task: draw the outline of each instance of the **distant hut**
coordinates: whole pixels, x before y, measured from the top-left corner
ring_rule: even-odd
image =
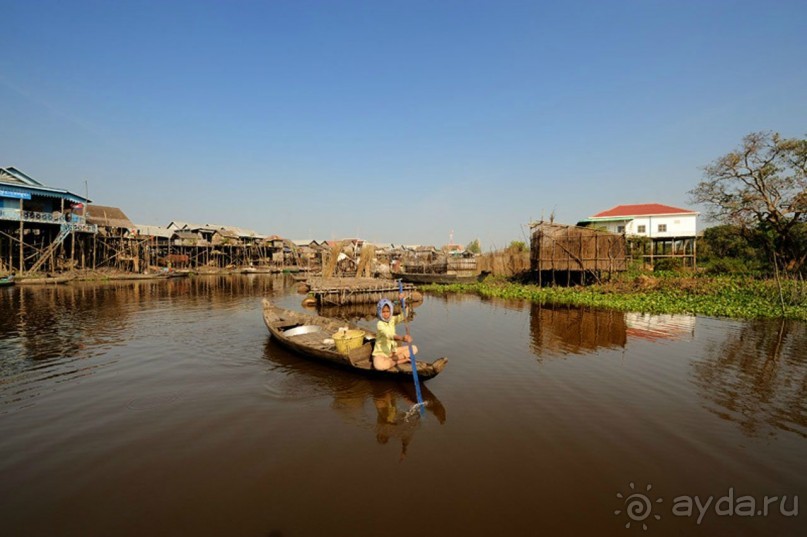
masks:
[[[433,273],[445,273],[447,270],[445,256],[441,256],[439,251],[433,246],[429,245],[418,245],[408,247],[402,263],[404,272],[412,274]]]
[[[214,246],[236,246],[241,245],[241,241],[240,236],[237,230],[229,228],[221,228],[214,232],[211,239],[211,244]]]
[[[270,264],[276,267],[281,267],[289,264],[290,266],[298,263],[294,260],[299,254],[296,244],[281,237],[278,235],[274,234],[264,238],[261,244],[265,253],[265,260],[262,264]],[[306,247],[306,253],[309,251]]]
[[[290,244],[299,265],[309,268],[313,266],[315,263],[321,266],[321,257],[320,253],[322,250],[316,240],[291,240]]]
[[[88,223],[94,224],[98,226],[99,234],[106,236],[123,236],[135,231],[136,227],[120,208],[111,207],[92,204],[87,206],[87,214],[86,216]]]
[[[130,239],[141,243],[141,250],[144,262],[147,266],[159,263],[161,259],[165,259],[170,255],[171,241],[174,234],[174,231],[164,227],[149,225],[136,225],[134,233],[130,234]]]
[[[202,238],[201,234],[197,232],[185,230],[180,231],[174,231],[172,236],[173,244],[176,246],[207,246],[208,242]]]
[[[140,272],[140,246],[138,242],[129,240],[137,233],[136,227],[120,208],[92,204],[86,207],[86,219],[89,224],[96,225],[98,230],[97,239],[93,249],[94,260],[93,264],[94,268],[102,267],[113,268],[120,270],[132,270],[136,272]]]
[[[616,234],[591,228],[565,225],[544,221],[531,224],[530,266],[539,284],[549,282],[570,285],[577,283],[584,284],[600,280],[603,274],[627,270],[627,249],[624,235]]]

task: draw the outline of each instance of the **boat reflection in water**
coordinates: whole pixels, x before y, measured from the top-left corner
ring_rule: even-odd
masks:
[[[272,396],[278,398],[314,398],[326,396],[332,398],[331,407],[344,421],[372,433],[379,444],[400,444],[399,462],[404,460],[415,433],[424,419],[429,415],[442,425],[446,420],[446,409],[434,393],[422,382],[420,387],[426,411],[422,417],[414,406],[417,400],[414,385],[411,381],[370,378],[354,371],[347,371],[330,365],[317,362],[288,351],[269,337],[264,347],[264,358],[273,365],[272,383],[268,388]]]

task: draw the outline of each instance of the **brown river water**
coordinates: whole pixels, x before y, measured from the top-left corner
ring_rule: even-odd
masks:
[[[290,277],[253,275],[57,286],[0,288],[0,536],[298,536],[587,535],[807,535],[807,324],[795,322],[752,322],[688,316],[654,316],[480,299],[474,296],[427,297],[416,309],[411,331],[423,359],[450,358],[446,370],[423,387],[428,404],[424,417],[406,415],[415,397],[412,383],[372,379],[295,356],[273,342],[261,319],[261,297],[269,297],[287,307],[303,310]]]

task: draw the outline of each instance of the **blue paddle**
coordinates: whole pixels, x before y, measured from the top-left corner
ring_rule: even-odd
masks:
[[[424,407],[424,403],[422,398],[417,369],[416,359],[413,350],[410,337],[408,345],[416,393],[417,399],[417,403],[421,416],[425,414]],[[403,290],[402,280],[398,280],[399,290],[401,297],[402,315],[403,313],[407,336],[409,333],[409,329],[407,317],[407,313],[405,307],[405,300]]]

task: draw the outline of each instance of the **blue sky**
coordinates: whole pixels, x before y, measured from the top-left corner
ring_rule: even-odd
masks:
[[[687,193],[702,177],[702,167],[731,150],[750,132],[770,129],[790,138],[807,136],[807,1],[672,1],[660,0],[544,2],[475,0],[66,2],[0,0],[4,31],[0,49],[0,166],[14,166],[47,184],[84,194],[85,180],[94,203],[121,207],[136,223],[166,225],[172,220],[223,223],[296,239],[327,239],[354,236],[377,242],[444,244],[453,229],[455,242],[466,244],[477,237],[486,251],[526,237],[525,223],[555,213],[556,221],[571,223],[618,204],[656,202],[691,208]]]

